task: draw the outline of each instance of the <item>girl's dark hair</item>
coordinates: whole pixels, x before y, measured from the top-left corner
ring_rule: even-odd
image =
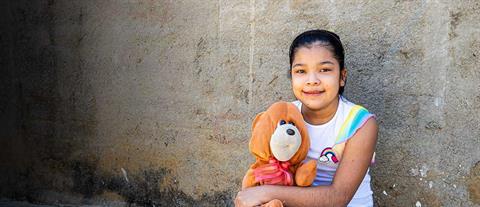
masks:
[[[327,49],[332,52],[333,56],[338,62],[340,67],[340,71],[345,69],[344,62],[345,58],[343,46],[338,35],[332,32],[325,30],[311,30],[304,32],[297,36],[293,41],[290,47],[289,53],[290,61],[290,69],[289,73],[291,76],[291,71],[294,58],[295,54],[299,48],[304,47],[310,48],[315,44],[319,44],[323,46]],[[344,86],[341,86],[339,90],[339,94],[342,95],[344,90]]]

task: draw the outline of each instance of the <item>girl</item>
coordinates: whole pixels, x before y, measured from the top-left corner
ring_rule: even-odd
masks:
[[[342,96],[343,90],[346,83],[347,71],[344,65],[344,50],[339,36],[332,32],[324,30],[311,30],[298,35],[290,46],[290,71],[293,93],[298,100],[293,102],[300,110],[306,123],[311,141],[311,146],[306,159],[317,159],[317,175],[312,187],[301,187],[266,185],[249,188],[238,193],[234,204],[239,207],[260,205],[273,199],[280,199],[287,206],[373,206],[373,201],[368,170],[373,156],[377,138],[378,127],[374,116],[361,106],[351,103]]]

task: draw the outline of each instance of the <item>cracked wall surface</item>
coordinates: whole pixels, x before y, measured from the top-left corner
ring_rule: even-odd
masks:
[[[380,129],[377,151],[377,164],[371,169],[376,206],[469,206],[480,206],[480,67],[480,1],[306,1],[302,0],[282,1],[226,1],[222,0],[192,1],[144,0],[70,1],[63,0],[2,2],[2,34],[0,87],[1,159],[0,197],[39,203],[136,205],[185,206],[231,206],[233,197],[240,188],[241,179],[253,158],[248,152],[251,121],[255,115],[277,100],[294,101],[287,75],[289,45],[295,36],[305,30],[317,28],[329,29],[339,34],[345,46],[348,78],[345,94],[351,101],[361,104],[377,115]]]

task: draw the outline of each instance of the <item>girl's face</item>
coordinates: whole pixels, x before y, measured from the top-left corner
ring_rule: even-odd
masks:
[[[340,70],[338,61],[336,60],[331,52],[323,46],[314,44],[311,48],[303,47],[298,48],[294,56],[291,73],[292,81],[292,88],[295,96],[299,100],[309,109],[315,111],[321,110],[330,107],[335,107],[338,100],[338,94],[340,86],[345,86],[345,80],[346,70],[342,70],[342,80],[340,77]]]

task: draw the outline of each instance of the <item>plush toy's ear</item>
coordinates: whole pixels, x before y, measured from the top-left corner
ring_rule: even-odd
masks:
[[[271,135],[273,134],[274,127],[272,123],[271,119],[268,113],[262,112],[256,116],[252,125],[252,135],[249,144],[249,148],[251,152],[256,158],[266,162],[268,162],[270,155],[271,157],[271,152],[269,144],[270,144]]]
[[[260,120],[260,119],[265,112],[259,112],[261,113],[257,114],[253,122],[252,123],[252,133],[255,128],[257,124]]]

